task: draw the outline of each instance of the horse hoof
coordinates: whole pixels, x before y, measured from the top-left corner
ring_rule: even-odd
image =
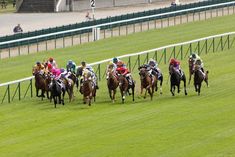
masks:
[[[86,104],[86,102],[83,102],[83,104]]]
[[[186,92],[185,95],[188,95]]]

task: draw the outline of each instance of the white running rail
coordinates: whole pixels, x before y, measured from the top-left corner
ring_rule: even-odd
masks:
[[[221,34],[210,36],[189,41],[175,44],[173,44],[161,47],[153,49],[140,52],[131,54],[121,55],[123,56],[119,56],[116,58],[123,58],[127,57],[136,56],[152,52],[174,47],[184,45],[193,43],[205,40],[213,39],[214,38],[226,36],[230,35],[234,35],[235,33],[235,32],[229,32],[227,33]],[[5,83],[1,84],[0,83],[0,87],[3,86],[7,86],[13,84],[15,84],[21,82],[30,80],[34,78],[34,76],[30,76],[32,77],[28,77],[23,79],[18,80]],[[92,66],[97,65],[104,63],[106,63],[112,60],[112,58],[108,58],[110,59],[107,59],[100,61],[88,64]]]
[[[70,33],[74,32],[88,29],[97,28],[104,26],[108,26],[110,25],[124,23],[139,20],[151,18],[155,17],[159,17],[167,15],[171,15],[174,14],[187,12],[192,11],[196,11],[202,9],[212,8],[215,7],[226,6],[230,5],[235,4],[235,1],[230,2],[211,5],[194,8],[187,9],[183,10],[181,10],[170,12],[160,14],[152,15],[141,17],[129,19],[107,23],[90,26],[86,27],[69,30],[52,33],[47,34],[43,35],[33,36],[35,37],[30,37],[19,39],[9,41],[1,42],[0,41],[0,45],[9,44],[23,41],[27,41],[29,40],[42,38],[52,36],[58,35],[66,33]]]

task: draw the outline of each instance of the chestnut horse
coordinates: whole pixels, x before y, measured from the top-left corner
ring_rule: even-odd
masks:
[[[115,99],[116,90],[119,84],[119,82],[116,74],[114,70],[112,69],[108,69],[107,72],[107,84],[109,92],[109,95],[113,103],[114,103]]]
[[[122,103],[124,103],[126,94],[127,94],[127,92],[130,88],[132,91],[132,99],[134,102],[134,93],[135,85],[134,81],[132,81],[132,85],[129,85],[128,81],[125,76],[124,76],[121,74],[118,75],[119,86],[121,94],[122,99]]]
[[[94,99],[94,103],[95,101],[96,93],[96,89],[94,83],[93,84],[92,80],[87,79],[90,77],[90,73],[88,73],[87,76],[84,76],[82,85],[81,92],[83,95],[83,101],[85,105],[88,101],[88,105],[91,106],[91,101],[93,97]]]
[[[182,77],[181,74],[179,72],[179,70],[178,70],[171,65],[169,68],[170,75],[171,85],[170,90],[172,94],[172,96],[175,96],[175,86],[177,86],[178,92],[179,94],[180,90],[180,85],[181,79],[184,83],[184,89],[185,95],[187,95],[186,84],[186,77],[184,73]]]
[[[145,93],[144,98],[146,98],[147,90],[150,95],[151,99],[152,100],[154,92],[155,86],[157,89],[156,85],[157,87],[157,77],[154,75],[151,76],[153,77],[150,77],[148,71],[144,68],[140,68],[139,71],[140,69],[139,76],[140,74],[141,88],[141,95],[143,92],[143,88],[147,89],[146,90]]]
[[[44,94],[45,92],[47,93],[47,97],[49,100],[49,88],[48,86],[50,82],[50,77],[48,75],[44,75],[41,71],[34,70],[36,71],[33,71],[33,75],[35,76],[35,80],[36,96],[39,97],[41,97],[42,101],[45,96]],[[41,90],[41,95],[39,96],[39,90]]]

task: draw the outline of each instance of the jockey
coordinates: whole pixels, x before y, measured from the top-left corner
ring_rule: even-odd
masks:
[[[112,60],[114,64],[117,64],[119,60],[118,58],[114,57]]]
[[[75,62],[74,62],[71,60],[69,60],[66,66],[67,71],[69,72],[69,71],[75,74],[76,72],[76,66]]]
[[[54,68],[58,68],[56,61],[51,57],[48,59],[48,63],[50,63]]]
[[[154,59],[150,59],[148,63],[148,64],[150,67],[151,70],[152,68],[152,74],[158,77],[158,78],[161,77],[162,74],[160,68],[159,69],[158,64]]]
[[[183,73],[180,67],[180,61],[179,61],[174,58],[173,57],[170,61],[169,68],[170,70],[170,66],[172,66],[176,69],[178,70],[182,77],[183,75]]]
[[[202,60],[199,55],[196,54],[196,53],[192,53],[194,54],[190,55],[189,60],[192,60],[193,62],[193,71],[195,68],[195,66],[199,66],[200,70],[204,73],[204,68],[203,67],[204,65]]]
[[[39,71],[40,73],[43,72],[43,74],[45,69],[43,64],[42,64],[38,61],[37,61],[33,68],[32,74],[33,73],[36,71]]]
[[[123,61],[118,61],[117,65],[117,69],[116,70],[118,74],[123,74],[121,75],[125,76],[129,83],[129,85],[132,85],[133,80],[132,79],[131,74],[128,69],[128,67],[127,69]]]
[[[50,73],[51,71],[52,76],[54,76],[56,80],[59,80],[61,76],[61,70],[52,66],[51,64],[48,64],[48,69]]]
[[[93,82],[96,89],[99,89],[98,85],[98,81],[94,71],[93,72],[93,68],[91,66],[87,65],[85,61],[83,61],[82,63],[81,61],[81,66],[83,69],[81,80],[81,83],[83,79],[83,77],[88,75],[89,72],[90,76],[91,77],[87,78]],[[81,84],[82,87],[82,83]]]
[[[109,73],[107,72],[115,72],[116,75],[116,68],[117,68],[116,64],[111,61],[110,61],[108,65],[107,64],[106,73],[107,74]],[[108,75],[107,76],[106,79],[110,78],[108,76]]]

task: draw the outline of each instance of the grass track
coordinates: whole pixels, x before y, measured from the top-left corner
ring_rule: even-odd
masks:
[[[114,104],[110,104],[104,81],[101,85],[101,90],[99,90],[96,104],[89,108],[85,105],[81,104],[81,96],[77,96],[76,101],[54,109],[52,104],[45,101],[41,101],[36,98],[8,104],[2,105],[0,109],[0,122],[1,126],[0,143],[0,156],[107,156],[164,156],[169,157],[174,156],[235,156],[235,131],[234,122],[235,124],[234,90],[235,76],[233,59],[235,56],[234,49],[222,53],[218,53],[202,56],[206,65],[206,68],[210,70],[210,88],[206,88],[204,83],[201,96],[197,96],[192,86],[189,87],[189,95],[184,97],[183,93],[174,97],[170,96],[169,87],[164,82],[164,93],[161,97],[156,93],[152,103],[149,99],[145,100],[138,95],[135,103],[131,103],[131,99],[129,96],[125,105],[120,104],[120,94],[118,94],[117,102]],[[163,70],[168,69],[164,65]],[[185,63],[181,66],[186,67]]]

